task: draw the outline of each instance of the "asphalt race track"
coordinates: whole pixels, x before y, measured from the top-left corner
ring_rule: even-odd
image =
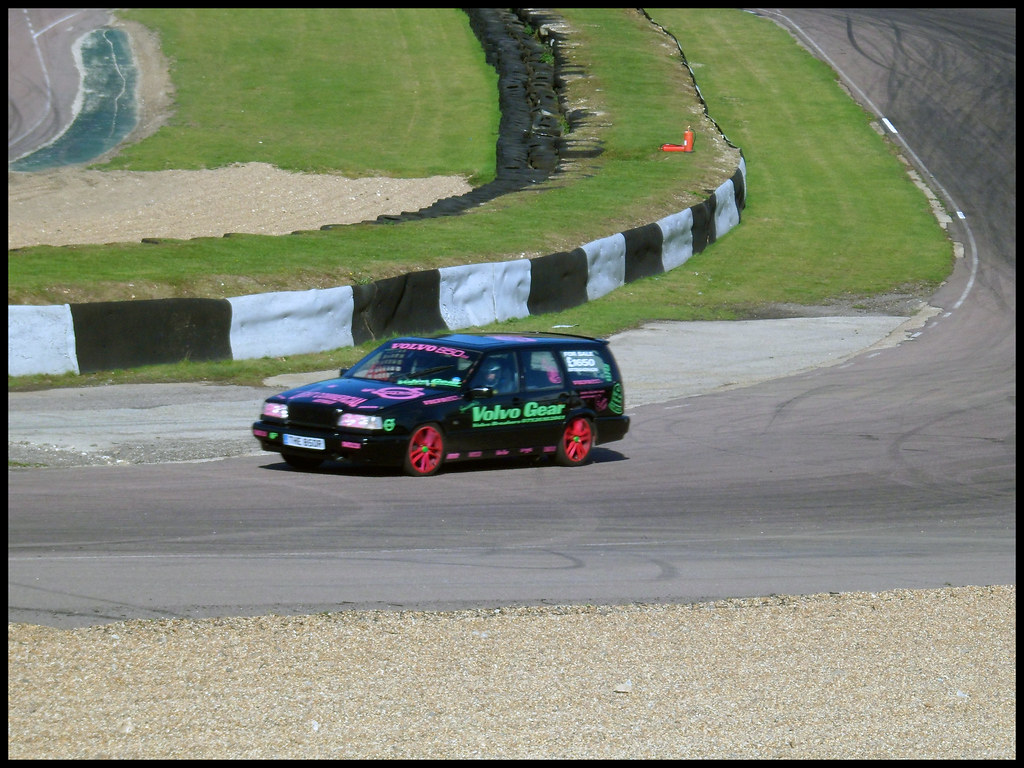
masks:
[[[52,141],[68,128],[75,116],[75,101],[80,80],[71,52],[72,43],[80,36],[107,23],[110,18],[104,9],[9,9],[9,98],[8,123],[9,127],[8,156],[9,162],[25,155]]]
[[[964,248],[951,278],[930,302],[940,310],[908,342],[858,355],[844,364],[741,388],[632,408],[633,426],[626,440],[597,449],[592,465],[571,470],[548,466],[458,467],[427,481],[333,465],[322,473],[295,473],[271,455],[193,463],[9,472],[9,620],[69,627],[132,618],[300,613],[349,608],[444,608],[520,604],[687,602],[714,598],[1015,582],[1015,12],[975,10],[803,10],[758,11],[786,25],[841,72],[855,97],[895,128],[908,153],[954,217],[950,232]]]

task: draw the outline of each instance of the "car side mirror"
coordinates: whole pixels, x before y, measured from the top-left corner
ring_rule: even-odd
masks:
[[[338,373],[339,377],[341,377],[345,375],[345,373],[350,369],[346,368],[340,368]]]

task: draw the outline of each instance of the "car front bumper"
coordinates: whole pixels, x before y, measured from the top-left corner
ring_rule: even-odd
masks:
[[[261,421],[252,424],[252,434],[260,443],[263,450],[280,453],[288,452],[306,456],[320,456],[325,460],[345,459],[353,462],[397,465],[401,463],[407,436],[370,434],[352,431],[330,431],[306,428]],[[323,449],[317,449],[285,444],[285,435],[323,441]]]

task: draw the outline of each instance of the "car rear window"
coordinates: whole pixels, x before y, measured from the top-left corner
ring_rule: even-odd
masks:
[[[616,369],[601,349],[567,349],[560,352],[573,385],[584,385],[610,383],[614,381]]]

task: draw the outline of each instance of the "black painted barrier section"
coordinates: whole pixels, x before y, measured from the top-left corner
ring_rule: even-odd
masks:
[[[73,320],[79,370],[83,373],[191,360],[196,361],[231,360],[230,334],[231,304],[225,299],[156,299],[125,302],[103,302],[69,305]]]
[[[586,254],[581,247],[569,252],[560,252],[531,259],[531,288],[527,306],[531,315],[542,314],[559,311],[583,304],[587,301],[588,264]]]
[[[664,269],[662,257],[663,243],[663,234],[661,228],[655,223],[646,225],[623,232],[625,240],[625,269],[624,282],[629,283],[641,278],[663,273]]]
[[[734,196],[737,210],[742,212],[745,208],[746,190],[745,178],[741,170],[738,168],[731,178],[734,185]]]
[[[713,194],[706,200],[691,207],[693,218],[692,233],[693,253],[696,254],[702,251],[717,238],[714,229],[714,211],[717,203]]]
[[[377,281],[371,284],[353,286],[353,299],[352,336],[355,345],[396,334],[408,334],[432,332],[446,327],[440,312],[440,274],[438,270],[426,270]]]

